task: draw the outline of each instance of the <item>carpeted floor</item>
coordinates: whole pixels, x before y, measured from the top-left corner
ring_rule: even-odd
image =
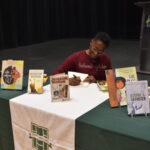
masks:
[[[61,39],[59,40],[55,40],[37,44],[27,46],[17,47],[19,48],[5,49],[0,51],[0,62],[5,59],[17,59],[24,60],[25,62],[24,74],[28,74],[29,69],[44,69],[46,74],[51,74],[61,63],[66,57],[76,51],[88,48],[90,39]],[[139,40],[113,40],[110,46],[106,51],[110,56],[112,60],[113,67],[115,68],[124,67],[135,66],[139,66],[139,58],[140,54],[139,47]],[[150,75],[144,74],[138,74],[138,76],[139,80],[143,80],[141,79],[148,80],[150,84]]]

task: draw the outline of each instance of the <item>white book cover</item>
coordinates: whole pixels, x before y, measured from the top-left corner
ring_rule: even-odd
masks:
[[[70,100],[70,96],[69,83],[69,79],[68,75],[58,74],[56,75],[50,76],[50,82],[51,90],[51,94],[52,102],[57,102]]]
[[[33,70],[35,69],[31,70],[29,70],[28,83],[28,90],[27,88],[28,93],[39,93],[39,94],[43,93],[43,82],[44,70],[38,69]]]
[[[128,114],[134,116],[132,115],[142,114],[146,114],[150,113],[150,109],[148,93],[148,82],[144,80],[145,81],[137,81],[127,82],[126,84],[126,88],[127,102],[127,106]]]

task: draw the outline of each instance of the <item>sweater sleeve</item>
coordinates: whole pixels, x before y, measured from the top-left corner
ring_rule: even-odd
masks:
[[[75,53],[66,58],[63,62],[53,73],[54,74],[64,73],[68,73],[68,71],[75,71],[75,63],[76,57]]]

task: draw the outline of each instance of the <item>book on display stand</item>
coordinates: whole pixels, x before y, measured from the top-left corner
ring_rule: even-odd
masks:
[[[144,114],[146,117],[150,112],[150,104],[148,94],[148,82],[145,80],[141,81],[137,81],[129,82],[126,83],[126,89],[127,101],[128,99],[127,105],[128,115],[131,115],[133,117],[135,115]]]
[[[22,60],[3,60],[2,63],[1,79],[1,88],[4,89],[20,90],[22,90],[23,84],[23,77],[24,61]]]
[[[106,75],[106,79],[108,86],[109,97],[110,105],[111,107],[126,106],[127,104],[126,91],[125,86],[126,82],[137,81],[137,77],[136,68],[134,67],[126,67],[122,68],[110,69],[105,71]]]
[[[44,70],[40,69],[34,69],[36,70],[33,69],[31,70],[29,70],[28,85],[28,87],[27,92],[30,93],[35,93],[39,94],[43,93],[43,84]]]
[[[68,75],[64,74],[56,74],[58,75],[54,75],[50,76],[50,80],[51,94],[51,98],[52,102],[59,102],[66,101],[70,100],[70,92],[69,83],[69,79]]]

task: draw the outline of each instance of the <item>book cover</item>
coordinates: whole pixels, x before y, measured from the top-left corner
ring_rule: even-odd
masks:
[[[28,87],[27,92],[30,93],[36,93],[40,94],[43,93],[43,84],[44,70],[40,70],[36,69],[38,70],[29,70],[28,83]]]
[[[1,88],[4,89],[16,89],[21,90],[23,86],[23,73],[24,61],[22,60],[3,60],[2,63],[2,71],[1,84]]]
[[[68,75],[58,74],[56,75],[50,76],[50,82],[51,90],[51,94],[52,102],[57,102],[70,100],[70,96],[69,83],[69,79]]]
[[[115,80],[115,74],[113,69],[110,69],[105,71],[107,84],[108,86],[109,100],[110,105],[111,107],[115,107],[119,106],[119,102],[117,98],[117,90]]]
[[[123,106],[127,105],[126,91],[125,86],[126,82],[135,81],[137,80],[137,76],[136,69],[135,67],[126,67],[122,68],[110,69],[105,71],[106,75],[106,80],[107,80],[109,96],[110,104],[111,107]]]
[[[127,105],[126,91],[125,86],[126,82],[135,81],[137,81],[137,76],[136,67],[126,67],[122,68],[119,68],[115,69],[115,79],[117,90],[117,95],[120,105],[123,106]]]
[[[127,105],[128,115],[133,115],[131,116],[138,114],[145,114],[150,113],[149,99],[148,94],[148,82],[146,81],[134,81],[132,82],[127,82],[126,85],[126,89],[127,101],[128,99]]]

